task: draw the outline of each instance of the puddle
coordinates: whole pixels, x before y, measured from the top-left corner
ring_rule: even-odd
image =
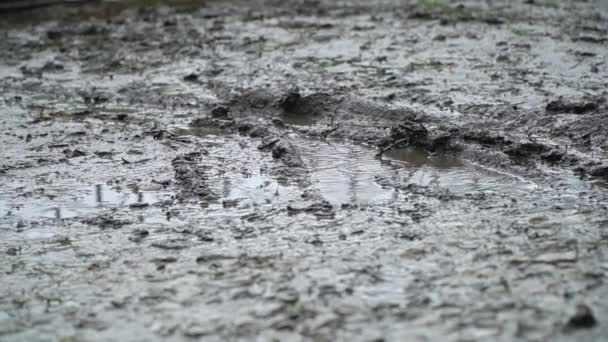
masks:
[[[329,144],[324,142],[309,141],[296,144],[301,152],[304,161],[311,172],[313,187],[319,190],[325,199],[333,203],[362,203],[366,204],[387,202],[395,199],[398,194],[394,191],[384,189],[374,181],[374,177],[379,174],[394,175],[399,172],[383,165],[378,160],[374,160],[372,150],[359,146],[333,142]]]
[[[434,157],[423,151],[409,150],[396,150],[387,152],[381,160],[375,157],[376,151],[367,147],[338,142],[294,141],[310,171],[314,187],[320,191],[325,199],[333,203],[383,204],[399,199],[400,194],[390,187],[384,188],[379,184],[379,180],[388,179],[393,183],[405,185],[414,184],[444,189],[456,194],[462,194],[470,192],[489,191],[499,193],[527,192],[537,187],[533,184],[508,175],[496,173],[474,166],[456,158]]]
[[[115,208],[122,208],[131,206],[144,208],[158,202],[161,198],[163,194],[152,192],[123,192],[110,189],[105,185],[98,184],[92,187],[79,188],[74,191],[74,195],[68,196],[58,196],[52,200],[47,197],[44,197],[25,200],[21,203],[12,199],[10,202],[5,199],[0,198],[0,207],[3,217],[18,217],[22,219],[40,219],[44,218],[57,219],[66,219],[84,216]],[[145,217],[138,218],[139,222],[154,223],[158,222],[159,218],[147,213]]]
[[[223,130],[211,128],[175,128],[171,131],[179,135],[198,136],[200,142],[211,157],[205,161],[206,165],[217,171],[210,172],[208,180],[211,189],[221,198],[219,205],[228,208],[246,209],[264,205],[283,205],[296,198],[299,194],[297,186],[273,176],[270,171],[271,165],[265,164],[271,160],[268,154],[257,149],[258,142],[253,142],[236,134],[231,134]]]
[[[296,147],[301,154],[310,178],[312,189],[321,194],[324,199],[335,205],[348,204],[379,205],[397,201],[406,194],[401,190],[396,190],[394,184],[402,188],[410,184],[430,187],[433,190],[447,190],[455,194],[461,194],[480,192],[490,192],[498,194],[512,194],[527,193],[539,187],[523,179],[482,168],[455,157],[434,156],[424,151],[407,149],[387,151],[381,160],[375,156],[377,151],[369,147],[341,141],[333,141],[327,142],[302,138],[294,134],[289,139]],[[241,145],[235,136],[220,130],[201,128],[177,128],[172,131],[179,135],[193,135],[198,137],[209,146],[208,151],[210,156],[229,155],[229,159],[209,161],[216,164],[223,174],[211,176],[212,188],[229,207],[248,208],[253,206],[285,204],[298,198],[297,186],[282,183],[271,175],[262,171],[259,161],[270,157],[266,154]],[[241,166],[237,169],[232,166],[236,164]]]
[[[238,179],[222,178],[222,193],[224,198],[231,199],[261,200],[265,203],[275,202],[279,201],[283,203],[283,199],[293,197],[288,195],[294,192],[294,187],[285,184],[281,184],[269,175],[259,174],[242,178]]]

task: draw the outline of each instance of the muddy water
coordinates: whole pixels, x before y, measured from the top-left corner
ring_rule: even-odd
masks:
[[[382,185],[383,180],[389,179],[393,182],[405,186],[410,184],[447,190],[455,194],[461,194],[480,192],[491,192],[499,194],[509,194],[526,193],[539,187],[535,184],[520,177],[498,172],[478,166],[454,156],[436,155],[423,150],[411,149],[397,149],[388,151],[381,157],[377,157],[377,150],[370,147],[338,140],[323,141],[305,139],[293,133],[286,139],[294,144],[303,159],[314,190],[320,192],[325,200],[335,205],[350,204],[378,205],[399,201],[399,190]],[[219,176],[216,180],[223,185],[215,188],[227,199],[247,199],[254,202],[264,202],[279,201],[283,203],[294,199],[293,190],[279,183],[269,174],[255,171],[232,178]],[[173,131],[182,136],[203,137],[207,143],[227,148],[232,138],[220,129],[206,128],[178,128]],[[304,115],[298,115],[285,120],[289,124],[304,128],[317,123],[318,118]],[[586,188],[585,184],[572,177],[572,191]],[[233,155],[243,150],[240,146],[232,145],[234,150],[212,152]]]
[[[294,142],[299,148],[310,172],[313,183],[330,202],[340,204],[385,204],[400,199],[398,190],[383,188],[381,180],[388,179],[406,186],[410,184],[434,187],[447,190],[456,194],[472,193],[480,191],[489,191],[500,193],[526,192],[534,189],[535,185],[513,176],[502,175],[477,167],[457,158],[442,156],[430,156],[427,151],[407,150],[390,151],[382,158],[376,157],[377,151],[370,148],[336,141],[329,142]]]
[[[39,207],[33,207],[26,201],[22,203],[11,201],[14,207],[4,206],[6,215],[14,215],[25,219],[42,218],[40,217],[61,219],[81,216],[99,210],[111,208],[125,207],[131,205],[137,206],[139,205],[144,206],[150,203],[155,203],[157,199],[154,193],[141,192],[133,193],[104,189],[104,185],[98,184],[91,188],[48,189],[53,191],[65,193],[71,195],[67,198],[58,198],[52,195],[52,200],[48,200],[48,208],[41,203]],[[7,202],[7,195],[5,193],[3,203]]]
[[[402,201],[401,193],[407,192],[407,185],[415,185],[448,191],[456,195],[483,193],[506,195],[526,194],[541,187],[520,177],[483,168],[458,158],[412,149],[393,149],[378,158],[376,150],[370,147],[337,140],[322,141],[305,139],[294,134],[287,139],[296,146],[304,161],[312,189],[320,193],[325,200],[335,205],[385,205]],[[260,205],[278,205],[292,202],[298,198],[297,186],[277,179],[256,161],[265,158],[260,151],[251,156],[251,150],[244,146],[245,139],[236,135],[227,134],[218,129],[193,128],[177,128],[172,131],[181,136],[189,136],[199,139],[213,157],[213,162],[218,169],[217,174],[210,174],[210,181],[214,190],[221,195],[223,206],[245,208]],[[0,198],[0,207],[5,216],[12,216],[23,219],[53,218],[57,219],[83,217],[113,209],[136,207],[146,207],[171,198],[171,193],[125,189],[117,190],[101,184],[85,187],[68,183],[64,186],[56,184],[51,187],[40,188],[41,196],[16,201],[10,199],[17,193],[7,190]],[[591,186],[575,177],[564,177],[569,193],[575,193]],[[148,214],[139,221],[151,223],[165,220],[161,215]],[[234,166],[234,160],[250,160],[244,165]],[[148,187],[160,187],[154,184]]]

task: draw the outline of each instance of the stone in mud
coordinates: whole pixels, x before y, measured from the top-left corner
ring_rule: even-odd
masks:
[[[279,118],[273,118],[272,121],[273,125],[277,127],[282,128],[286,127],[285,122]]]
[[[546,107],[546,111],[549,113],[563,113],[584,114],[598,109],[598,104],[594,102],[571,102],[561,99],[560,99],[549,102]]]
[[[303,161],[299,153],[294,145],[283,139],[280,139],[273,144],[272,145],[272,157],[277,160],[279,160],[288,166],[293,167],[304,167]]]
[[[429,139],[429,131],[420,123],[409,120],[406,120],[405,122],[391,128],[390,136],[381,140],[378,144],[378,147],[382,149],[382,153],[387,150],[394,148],[416,147],[432,149],[432,139]],[[436,143],[440,143],[441,139],[438,134],[438,142]]]
[[[129,114],[122,113],[114,116],[114,120],[123,122],[127,120],[129,116],[127,115]]]
[[[452,148],[453,133],[439,129],[433,130],[431,133],[422,123],[410,120],[406,120],[405,122],[392,128],[390,136],[380,140],[378,146],[381,150],[380,155],[390,149],[397,148],[415,147],[424,149],[431,152],[444,151]]]
[[[297,90],[292,90],[279,100],[278,106],[287,114],[296,115],[319,116],[325,114],[332,113],[332,108],[335,109],[335,105],[338,100],[327,94],[321,93],[317,93],[306,96],[302,96]]]
[[[48,61],[42,66],[40,70],[43,72],[53,72],[62,71],[65,69],[64,65],[53,61]]]
[[[429,144],[428,149],[431,151],[439,151],[446,150],[450,148],[452,139],[452,135],[448,132],[439,130],[433,132],[429,138]]]
[[[252,122],[248,121],[242,121],[237,124],[237,128],[240,133],[247,133],[251,131],[255,126]]]
[[[583,304],[579,304],[576,308],[574,315],[569,319],[564,328],[567,331],[572,330],[585,329],[592,328],[597,325],[597,321],[591,309],[587,305]]]
[[[194,72],[183,77],[183,81],[188,82],[198,82],[199,80],[199,76],[196,74]]]
[[[279,107],[285,111],[288,112],[295,112],[302,97],[297,89],[296,89],[289,91],[279,102]]]
[[[227,107],[221,106],[217,106],[213,108],[212,108],[210,112],[210,114],[211,118],[218,119],[230,119],[229,114],[229,110]]]

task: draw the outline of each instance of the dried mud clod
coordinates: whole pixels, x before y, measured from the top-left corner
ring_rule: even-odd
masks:
[[[259,148],[261,150],[270,150],[272,155],[273,159],[280,161],[287,166],[291,167],[300,168],[304,167],[304,163],[296,147],[291,143],[279,137],[269,137],[263,141]]]
[[[379,156],[389,150],[396,148],[406,148],[411,147],[424,149],[430,152],[441,152],[453,149],[452,143],[453,135],[449,132],[439,129],[435,129],[430,131],[420,122],[410,120],[406,120],[405,122],[397,126],[392,127],[389,137],[382,139],[378,145],[380,149],[377,155]]]
[[[210,114],[211,118],[216,119],[226,120],[230,120],[231,119],[229,115],[230,111],[227,107],[223,106],[216,106],[211,109]]]
[[[234,119],[230,116],[230,112],[229,108],[222,106],[215,106],[210,110],[209,114],[204,116],[193,119],[190,123],[190,127],[197,128],[207,128],[225,130],[230,131],[234,129],[235,125]]]
[[[302,97],[297,89],[293,89],[286,94],[279,102],[279,107],[288,112],[293,112],[297,111],[301,109],[301,102]]]
[[[315,93],[305,96],[301,95],[298,89],[293,89],[286,93],[278,102],[278,106],[283,113],[281,114],[294,115],[319,116],[328,114],[333,112],[340,101],[339,97],[323,93]]]

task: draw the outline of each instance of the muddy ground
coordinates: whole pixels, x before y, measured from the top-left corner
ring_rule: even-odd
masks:
[[[179,341],[190,340],[329,341],[599,341],[608,337],[608,102],[608,5],[602,1],[328,1],[211,1],[167,7],[152,2],[58,6],[0,13],[0,254],[0,341]]]

